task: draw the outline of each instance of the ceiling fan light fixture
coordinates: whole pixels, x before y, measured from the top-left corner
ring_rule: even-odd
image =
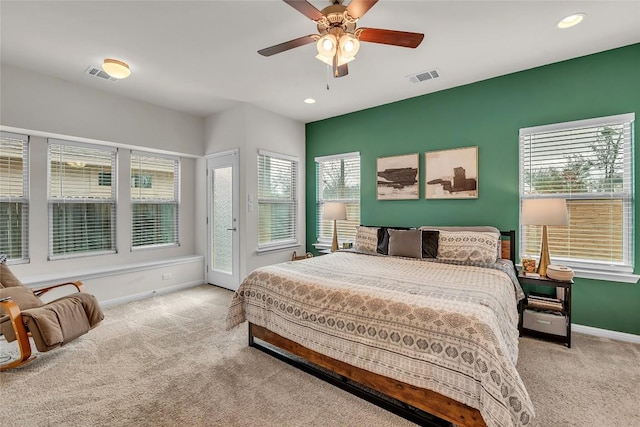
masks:
[[[565,18],[561,19],[557,24],[557,28],[562,29],[567,29],[579,24],[584,18],[586,15],[583,13],[576,13],[565,17]]]
[[[332,60],[333,61],[331,57],[327,57],[321,54],[317,54],[315,58],[324,63],[331,66],[333,64]]]
[[[335,55],[337,48],[337,41],[336,37],[332,34],[326,34],[317,41],[316,45],[318,52],[318,54],[326,57],[331,58]]]
[[[357,53],[358,53],[360,45],[359,40],[351,34],[345,34],[340,38],[339,43],[341,56],[348,58],[354,58]]]
[[[104,71],[112,77],[118,79],[123,79],[127,77],[131,74],[129,67],[129,65],[124,62],[114,59],[108,58],[104,59],[102,67]]]
[[[341,66],[350,62],[354,60],[356,58],[352,57],[345,57],[341,55],[337,55],[337,66]],[[327,57],[320,54],[318,54],[315,58],[328,65],[331,67],[333,66],[333,57]]]
[[[309,1],[283,0],[289,5],[313,21],[316,25],[318,33],[296,38],[258,51],[261,56],[270,56],[304,45],[316,43],[317,53],[316,58],[330,67],[333,72],[333,77],[343,77],[349,74],[347,63],[354,59],[359,49],[360,41],[412,48],[417,48],[424,39],[425,34],[376,28],[357,28],[357,22],[379,0],[350,0],[347,7],[343,5],[343,0],[329,0],[332,5],[319,10]]]

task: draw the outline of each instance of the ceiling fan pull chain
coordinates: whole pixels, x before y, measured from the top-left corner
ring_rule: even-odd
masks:
[[[331,72],[332,74],[331,68],[329,65],[326,65],[326,90],[329,91],[330,89],[330,78]]]

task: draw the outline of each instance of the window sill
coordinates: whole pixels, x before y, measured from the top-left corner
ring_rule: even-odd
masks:
[[[275,246],[266,247],[257,249],[256,252],[258,255],[262,255],[274,252],[290,249],[297,248],[301,246],[297,241],[293,243]]]
[[[631,273],[605,272],[603,271],[591,270],[580,268],[573,268],[575,275],[575,277],[582,278],[598,280],[609,281],[627,283],[637,283],[640,278],[640,275],[636,275]]]
[[[333,243],[329,242],[317,242],[312,244],[318,251],[326,250],[330,250]],[[339,239],[338,244],[339,249],[342,249],[344,243],[349,243],[353,244],[353,241],[349,240],[340,241]]]
[[[631,273],[617,272],[608,272],[600,270],[592,270],[583,268],[573,267],[570,266],[574,272],[576,278],[580,278],[625,283],[637,283],[640,278],[640,275],[636,275]],[[522,264],[516,264],[519,270],[522,268]]]

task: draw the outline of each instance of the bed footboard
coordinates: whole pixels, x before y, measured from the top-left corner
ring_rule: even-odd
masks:
[[[424,389],[358,368],[308,349],[263,327],[249,323],[249,345],[267,353],[348,391],[362,398],[421,425],[443,427],[453,423],[460,427],[487,427],[479,411],[475,409],[430,390]],[[275,349],[271,346],[297,356],[337,375],[328,374]],[[396,403],[354,385],[349,382],[355,382],[400,402]],[[266,347],[253,339],[258,339],[271,345]]]

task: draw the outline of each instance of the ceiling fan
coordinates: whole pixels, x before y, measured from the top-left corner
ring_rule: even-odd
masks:
[[[370,42],[412,48],[419,46],[425,34],[374,28],[356,28],[356,22],[379,0],[351,0],[347,6],[342,5],[343,0],[329,0],[333,3],[320,11],[306,0],[282,0],[286,3],[316,23],[318,34],[312,34],[259,50],[258,53],[264,56],[269,56],[315,42],[318,52],[316,58],[332,67],[334,77],[342,77],[348,74],[348,68],[347,63],[353,60],[359,49],[360,42]]]

